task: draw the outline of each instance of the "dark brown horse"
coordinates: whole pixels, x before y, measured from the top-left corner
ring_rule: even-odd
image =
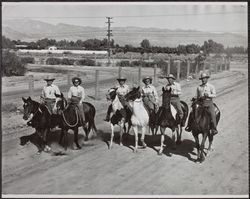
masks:
[[[51,128],[55,127],[54,124],[53,120],[54,120],[56,116],[50,113],[50,112],[46,106],[35,101],[28,97],[27,99],[23,98],[22,99],[24,103],[23,105],[24,111],[23,119],[26,120],[30,120],[26,123],[29,125],[36,129],[36,134],[41,138],[40,142],[42,143],[40,148],[39,149],[38,153],[40,153],[43,149],[46,153],[52,149],[48,146],[47,141],[47,136],[50,131]]]
[[[181,107],[183,111],[184,114],[181,122],[179,116],[176,112],[175,108],[171,105],[170,101],[171,95],[171,88],[169,91],[164,89],[164,86],[162,89],[163,93],[162,94],[162,106],[160,107],[156,117],[157,125],[160,126],[161,136],[161,147],[158,153],[160,155],[161,155],[163,151],[163,147],[165,147],[164,143],[165,137],[165,129],[169,127],[172,131],[172,139],[174,143],[174,147],[175,149],[175,144],[180,144],[181,142],[182,128],[181,124],[185,124],[188,114],[188,105],[183,101],[181,101]],[[175,131],[177,134],[177,141],[175,141]],[[156,132],[157,130],[159,128],[156,128]]]
[[[211,134],[211,117],[206,107],[202,106],[202,99],[199,99],[193,98],[191,108],[192,106],[192,112],[190,113],[191,125],[190,125],[192,133],[195,139],[197,151],[197,160],[195,161],[202,162],[205,160],[204,151],[205,143],[208,136],[209,141],[209,144],[208,151],[211,151],[211,148],[213,140],[213,134]],[[216,104],[214,104],[215,108],[216,118],[217,125],[220,119],[220,111]],[[199,134],[202,134],[202,140],[201,144],[199,144]]]
[[[56,122],[59,127],[62,128],[61,134],[60,138],[59,143],[62,144],[62,140],[64,137],[64,143],[65,151],[67,148],[67,133],[70,128],[74,131],[74,141],[78,149],[82,149],[78,142],[78,128],[82,126],[84,131],[86,135],[85,140],[86,142],[88,140],[88,136],[91,130],[97,131],[95,124],[95,116],[96,112],[95,108],[92,104],[87,102],[83,102],[83,108],[85,115],[85,121],[82,122],[80,114],[78,112],[78,108],[75,104],[71,103],[68,104],[62,93],[60,94],[62,95],[56,95],[57,99],[56,101],[56,105],[58,113],[57,121]]]

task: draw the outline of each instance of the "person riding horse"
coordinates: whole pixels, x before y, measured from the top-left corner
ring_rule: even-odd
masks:
[[[210,114],[211,120],[211,131],[212,135],[214,135],[218,133],[217,128],[216,116],[215,112],[215,108],[213,102],[213,98],[217,97],[216,96],[216,92],[215,88],[212,84],[208,83],[208,78],[210,77],[208,74],[204,73],[202,73],[200,78],[199,78],[202,82],[202,84],[197,87],[196,96],[197,94],[197,99],[201,101],[202,105],[203,106],[209,108],[207,109]],[[185,129],[186,131],[191,132],[192,130],[192,120],[193,114],[191,111],[188,122],[188,126]]]
[[[55,110],[53,110],[54,104],[55,106],[56,98],[56,94],[60,95],[61,93],[59,89],[53,82],[55,79],[56,78],[48,77],[44,79],[47,83],[47,85],[43,87],[42,93],[40,97],[40,101],[41,103],[46,105],[51,114],[55,113]]]
[[[84,127],[85,120],[85,116],[82,103],[84,101],[85,97],[85,91],[83,87],[79,85],[83,82],[82,81],[79,77],[73,77],[72,80],[73,86],[71,86],[68,92],[68,99],[70,103],[71,104],[76,105],[78,107],[79,113],[80,114],[82,119],[81,122]]]
[[[148,77],[143,78],[143,80],[142,80],[145,85],[142,88],[142,99],[147,110],[148,110],[150,116],[152,112],[157,112],[159,105],[159,101],[157,92],[156,88],[152,85],[152,77],[146,76]]]
[[[165,77],[168,81],[168,83],[165,87],[164,89],[168,91],[172,90],[171,91],[171,95],[170,102],[174,107],[176,109],[177,113],[179,116],[181,122],[180,123],[180,124],[182,127],[185,126],[185,123],[183,123],[184,121],[182,119],[184,115],[183,111],[181,107],[180,97],[179,97],[181,93],[181,85],[178,83],[174,81],[176,79],[173,74],[170,74]]]
[[[119,84],[120,85],[116,86],[117,90],[116,88],[116,94],[117,94],[119,99],[121,103],[124,107],[128,106],[128,104],[124,97],[130,90],[129,86],[126,83],[125,85],[126,79],[125,77],[121,77],[117,79],[117,80]],[[107,117],[103,120],[109,122],[110,120],[110,115],[112,111],[112,104],[110,104],[110,105],[107,112],[106,116]]]

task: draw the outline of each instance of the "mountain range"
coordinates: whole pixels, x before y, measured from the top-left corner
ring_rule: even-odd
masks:
[[[226,47],[241,46],[247,47],[248,43],[247,39],[247,35],[230,33],[217,33],[193,30],[174,29],[176,30],[156,28],[147,28],[128,26],[130,27],[111,27],[113,36],[110,38],[114,39],[115,43],[122,46],[128,44],[138,47],[143,39],[148,39],[151,45],[160,46],[176,47],[180,44],[186,45],[191,43],[202,45],[206,41],[210,39],[214,41],[222,44]],[[96,38],[101,39],[107,37],[107,27],[101,27],[79,26],[61,23],[55,25],[37,20],[25,19],[11,19],[2,21],[2,35],[3,35],[13,40],[29,41],[35,41],[44,38],[55,39],[58,41],[63,39],[75,41],[79,39],[84,40]]]

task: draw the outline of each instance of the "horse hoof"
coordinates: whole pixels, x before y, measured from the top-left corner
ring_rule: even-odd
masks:
[[[38,155],[42,154],[41,153],[41,151],[39,151],[35,154]]]
[[[135,149],[134,148],[133,153],[137,153],[137,149]]]
[[[162,154],[162,152],[159,151],[158,154],[160,157]]]
[[[121,146],[123,146],[123,143],[118,144]]]

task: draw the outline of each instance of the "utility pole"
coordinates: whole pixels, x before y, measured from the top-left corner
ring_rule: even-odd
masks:
[[[114,35],[111,33],[112,31],[110,28],[110,24],[114,22],[109,21],[112,19],[112,17],[106,17],[108,20],[108,22],[105,23],[108,23],[108,30],[107,31],[108,41],[107,45],[108,49],[108,64],[109,66],[111,62],[110,61],[110,37]]]

